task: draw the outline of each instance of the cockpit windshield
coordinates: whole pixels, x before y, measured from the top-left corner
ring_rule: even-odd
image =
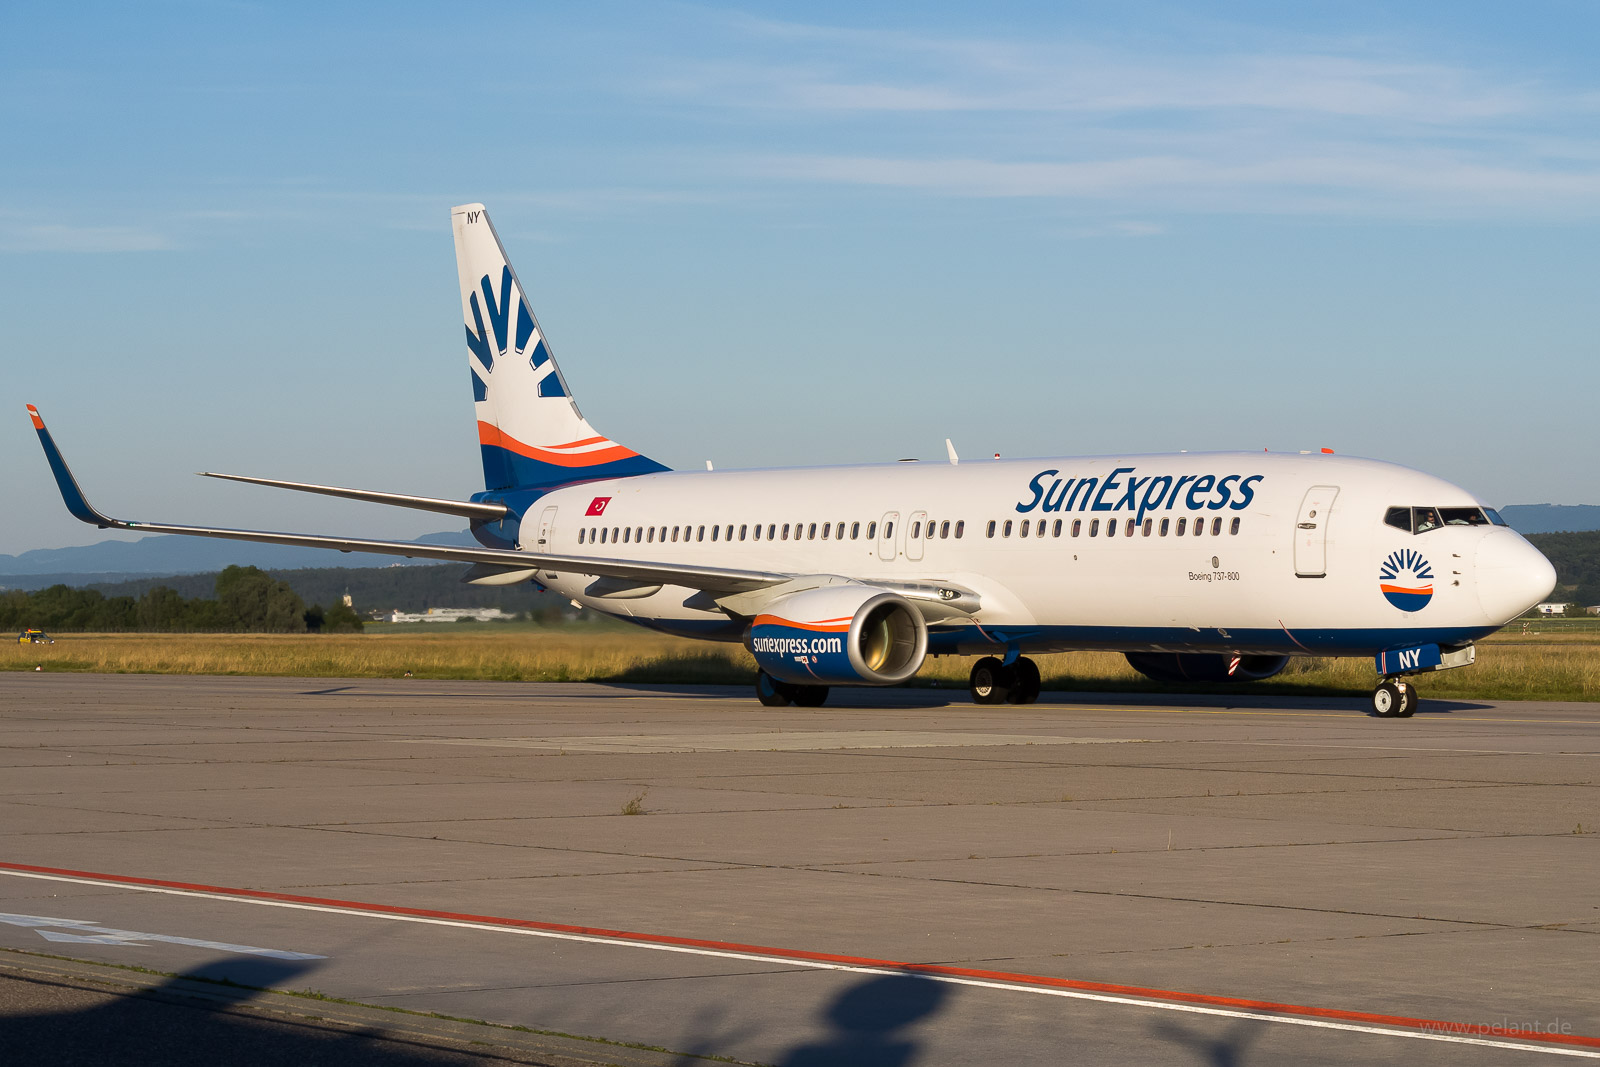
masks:
[[[1416,534],[1426,533],[1444,526],[1455,526],[1508,525],[1496,510],[1473,507],[1437,507],[1423,506],[1401,507],[1388,507],[1384,520],[1386,525]]]

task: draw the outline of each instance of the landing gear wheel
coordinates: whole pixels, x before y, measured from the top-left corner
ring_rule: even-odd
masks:
[[[760,703],[769,707],[785,707],[795,701],[794,686],[780,682],[764,671],[759,671],[756,683],[756,691]]]
[[[1374,712],[1378,717],[1400,717],[1405,701],[1400,685],[1394,680],[1386,679],[1378,685],[1373,694],[1372,701]]]
[[[973,701],[978,704],[999,704],[1007,701],[1014,682],[1014,673],[1002,665],[1000,660],[994,657],[983,657],[974,664],[969,677],[969,688]]]
[[[1041,677],[1036,662],[1024,657],[1015,661],[1011,668],[1016,680],[1015,685],[1008,697],[1010,704],[1030,704],[1036,702],[1041,692]]]
[[[1408,682],[1400,682],[1402,702],[1396,714],[1399,717],[1411,717],[1415,714],[1419,701],[1418,693],[1415,686]]]
[[[800,684],[792,686],[793,692],[792,698],[795,705],[802,707],[820,707],[825,703],[829,694],[829,687],[825,686]]]

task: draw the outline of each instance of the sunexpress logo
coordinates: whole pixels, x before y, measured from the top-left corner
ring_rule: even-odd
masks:
[[[1031,498],[1016,505],[1016,512],[1027,513],[1037,509],[1043,512],[1077,511],[1100,512],[1133,512],[1140,523],[1148,512],[1173,509],[1181,503],[1186,510],[1243,510],[1251,504],[1257,484],[1263,481],[1264,475],[1156,475],[1138,476],[1136,467],[1118,467],[1101,479],[1094,477],[1062,478],[1056,469],[1041,471],[1028,482]]]
[[[502,268],[498,299],[487,273],[480,281],[482,302],[477,291],[470,295],[469,306],[473,322],[465,324],[467,344],[486,374],[493,371],[496,358],[504,359],[508,353],[510,317],[514,286],[509,266]],[[536,370],[547,365],[549,370],[538,382],[537,390],[539,397],[562,397],[567,395],[525,302],[517,294],[514,352],[519,357],[528,352],[529,365]],[[476,401],[486,400],[487,388],[475,368],[473,380]],[[529,352],[530,341],[535,342]]]

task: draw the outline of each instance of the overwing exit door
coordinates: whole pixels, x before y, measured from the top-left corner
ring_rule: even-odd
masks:
[[[1325,577],[1327,572],[1326,564],[1329,522],[1334,501],[1339,491],[1337,486],[1314,486],[1305,494],[1296,519],[1294,550],[1295,573],[1298,577],[1315,578]]]

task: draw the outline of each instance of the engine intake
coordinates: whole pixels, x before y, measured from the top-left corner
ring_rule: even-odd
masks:
[[[927,652],[927,626],[921,614],[907,599],[876,587],[851,584],[805,590],[775,599],[755,618],[746,635],[746,644],[762,670],[781,681],[817,685],[892,685],[908,679],[920,669]]]
[[[1228,668],[1231,657],[1225,654],[1129,652],[1124,654],[1131,667],[1152,680],[1164,683],[1250,681],[1263,680],[1282,672],[1288,661],[1288,656],[1258,655],[1244,655],[1233,674],[1229,675]]]

